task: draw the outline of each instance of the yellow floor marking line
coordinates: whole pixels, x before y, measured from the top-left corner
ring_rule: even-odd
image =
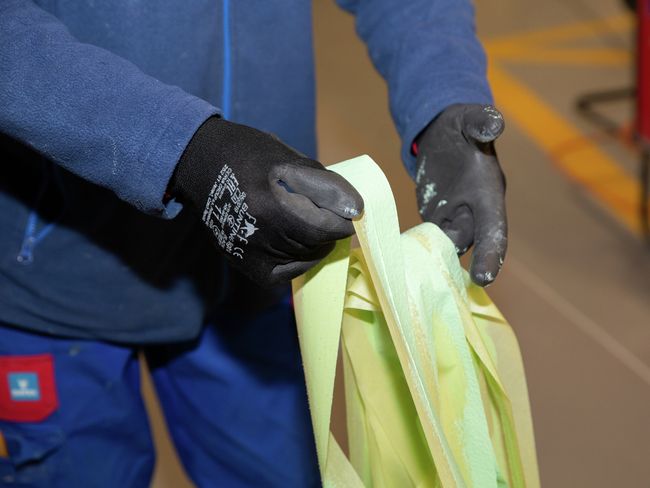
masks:
[[[634,17],[627,13],[596,20],[580,22],[562,25],[544,29],[502,36],[497,39],[487,41],[491,46],[496,47],[503,45],[542,44],[555,44],[563,42],[594,38],[595,35],[609,33],[632,32]]]
[[[628,228],[635,232],[639,232],[638,204],[639,184],[594,143],[585,138],[584,146],[575,151],[556,154],[556,160],[561,169],[572,179],[585,187],[594,196],[623,221]],[[496,98],[497,105],[506,115],[509,120],[513,120],[528,136],[546,152],[551,153],[565,141],[585,137],[580,131],[527,87],[492,62],[489,72],[489,79]]]
[[[492,59],[501,61],[523,63],[548,63],[552,64],[629,66],[632,60],[632,56],[629,49],[593,46],[573,47],[560,44],[575,41],[593,40],[599,35],[611,33],[631,33],[633,26],[633,17],[627,13],[613,17],[552,27],[535,31],[503,36],[496,39],[487,40],[484,44]]]
[[[507,72],[503,67],[503,63],[541,63],[592,66],[598,65],[627,66],[631,63],[630,53],[622,50],[596,47],[570,48],[554,45],[561,42],[576,41],[593,38],[595,34],[632,31],[632,17],[629,13],[601,19],[559,26],[548,29],[505,36],[484,42],[490,61],[489,78],[499,108],[525,132],[533,141],[552,157],[557,166],[571,179],[584,187],[631,230],[638,233],[640,229],[638,210],[640,190],[638,182],[617,164],[617,162],[532,90]],[[567,141],[580,141],[580,145],[570,151],[560,151]]]
[[[486,42],[486,47],[492,58],[508,62],[516,62],[520,64],[566,64],[574,66],[582,65],[593,66],[613,66],[626,67],[631,65],[632,55],[628,49],[597,48],[547,48],[524,44],[500,44],[495,47]]]

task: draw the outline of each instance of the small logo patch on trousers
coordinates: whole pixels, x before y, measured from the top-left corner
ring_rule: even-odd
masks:
[[[21,356],[17,355],[0,356],[0,420],[19,422],[39,422],[51,415],[58,407],[58,401],[56,389],[54,369],[54,357],[49,354]]]
[[[40,393],[38,375],[33,372],[17,372],[13,373],[9,373],[8,376],[11,400],[15,401],[36,401],[40,400]]]

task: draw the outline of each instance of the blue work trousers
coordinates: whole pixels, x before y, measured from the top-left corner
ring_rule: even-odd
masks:
[[[146,487],[150,482],[156,458],[147,416],[141,396],[139,359],[144,351],[171,436],[185,470],[196,485],[202,487],[312,487],[320,484],[313,438],[291,304],[286,300],[255,314],[223,310],[217,314],[198,339],[190,343],[170,344],[143,349],[100,342],[47,337],[4,325],[0,329],[0,443],[0,486],[111,488]]]

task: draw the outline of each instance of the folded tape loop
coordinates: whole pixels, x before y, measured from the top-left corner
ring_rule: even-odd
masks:
[[[476,487],[538,487],[539,481],[531,417],[523,367],[517,342],[512,330],[482,289],[473,285],[461,267],[452,244],[433,224],[422,224],[400,235],[392,191],[383,173],[370,157],[363,156],[328,167],[348,179],[364,198],[365,212],[354,224],[361,248],[350,251],[350,239],[338,242],[333,252],[319,265],[293,282],[295,308],[313,426],[323,485],[329,487],[395,486]],[[346,457],[329,430],[339,344],[342,339],[350,459]]]

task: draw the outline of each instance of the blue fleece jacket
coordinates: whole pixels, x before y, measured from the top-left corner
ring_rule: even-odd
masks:
[[[4,161],[0,169],[0,322],[50,334],[144,343],[187,339],[196,335],[206,314],[217,305],[224,286],[223,264],[196,224],[174,201],[163,205],[163,196],[172,173],[186,145],[203,121],[215,114],[271,132],[308,155],[315,157],[314,77],[311,30],[311,6],[309,0],[157,0],[115,0],[107,3],[90,0],[1,0],[0,5],[0,157]],[[403,159],[412,174],[414,163],[408,149],[415,136],[444,108],[453,103],[490,102],[484,56],[474,34],[472,7],[468,0],[340,0],[340,5],[356,15],[357,31],[366,42],[374,64],[388,82],[392,115],[403,141]]]

